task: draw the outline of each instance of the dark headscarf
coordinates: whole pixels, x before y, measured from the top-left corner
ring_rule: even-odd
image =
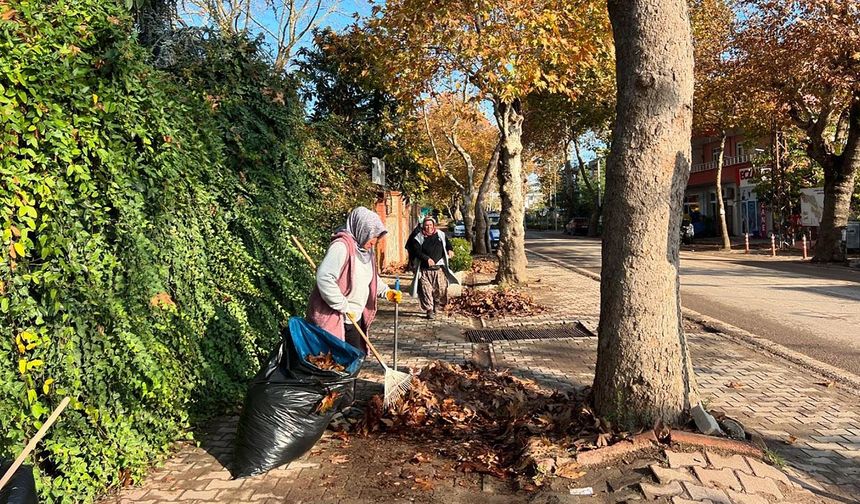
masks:
[[[378,215],[365,207],[357,207],[351,211],[347,218],[346,223],[345,230],[354,238],[359,256],[363,263],[367,263],[371,261],[373,257],[372,251],[363,249],[363,245],[372,239],[381,237],[387,233],[383,223]]]

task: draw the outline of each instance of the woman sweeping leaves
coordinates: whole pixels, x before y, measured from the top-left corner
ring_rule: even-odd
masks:
[[[416,234],[410,242],[412,249],[412,254],[417,263],[413,280],[411,293],[412,297],[419,295],[421,309],[425,312],[428,319],[433,319],[438,308],[444,307],[447,303],[447,290],[449,282],[459,283],[449,266],[449,258],[453,256],[452,245],[446,239],[445,233],[436,228],[436,220],[429,216],[424,219],[421,232]]]
[[[310,298],[306,319],[353,346],[367,353],[367,346],[345,313],[350,313],[366,334],[377,313],[377,298],[385,297],[390,301],[399,303],[403,297],[400,292],[389,288],[380,278],[374,260],[373,247],[387,232],[379,216],[367,208],[358,207],[350,212],[345,226],[334,234],[329,248],[316,273],[316,285]]]

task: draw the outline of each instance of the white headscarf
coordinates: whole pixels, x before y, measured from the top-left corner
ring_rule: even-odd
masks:
[[[360,259],[365,263],[371,262],[373,256],[372,251],[361,248],[371,239],[381,237],[387,233],[384,225],[379,216],[374,212],[364,207],[357,207],[351,211],[347,218],[345,229],[355,240]]]

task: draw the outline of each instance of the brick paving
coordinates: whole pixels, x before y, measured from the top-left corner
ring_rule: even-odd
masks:
[[[666,453],[665,471],[656,470],[643,484],[650,490],[673,485],[660,502],[725,502],[730,504],[786,502],[860,502],[860,397],[840,388],[817,385],[825,380],[777,358],[760,353],[717,334],[693,330],[688,336],[701,396],[710,410],[723,412],[763,438],[770,450],[785,460],[787,476],[771,466],[744,457],[705,453],[692,454]],[[107,498],[103,502],[138,502],[149,504],[168,502],[259,502],[263,503],[338,502],[416,502],[416,497],[403,494],[399,486],[383,490],[368,487],[367,482],[384,474],[350,475],[348,481],[338,483],[343,493],[333,493],[331,481],[337,469],[317,448],[289,466],[255,478],[232,482],[224,466],[230,461],[236,417],[219,419],[197,436],[204,440],[200,447],[187,443],[161,468],[154,470],[142,485]],[[566,389],[589,386],[593,378],[597,338],[492,342],[488,346],[494,364],[550,388]],[[551,310],[537,316],[483,321],[487,327],[571,323],[578,320],[596,332],[599,309],[599,282],[533,257],[529,269],[531,294]],[[398,366],[420,367],[436,359],[458,362],[471,358],[475,345],[464,341],[462,329],[482,327],[480,322],[458,315],[429,321],[418,316],[416,300],[407,299],[401,309]],[[457,497],[446,497],[448,502],[522,502],[522,500],[493,501],[481,482],[468,475],[457,481],[444,482]],[[393,310],[384,305],[372,336],[378,349],[390,363],[393,352]],[[369,360],[361,374],[359,398],[380,390],[381,367]],[[477,495],[467,493],[470,486],[478,485]],[[683,476],[673,477],[671,471],[681,471]],[[798,490],[800,484],[810,492]],[[604,502],[593,498],[585,502]],[[558,502],[581,502],[568,499]]]

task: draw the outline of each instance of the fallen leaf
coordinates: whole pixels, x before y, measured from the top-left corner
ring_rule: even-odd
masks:
[[[414,490],[431,491],[433,490],[433,486],[432,482],[426,479],[417,477],[414,480],[415,485],[411,488]]]
[[[323,397],[320,401],[315,410],[315,413],[322,415],[326,413],[333,408],[336,401],[340,394],[339,392],[333,391]]]
[[[337,465],[346,463],[350,460],[349,459],[348,455],[333,455],[329,460],[330,463]]]
[[[725,385],[729,388],[736,389],[738,389],[745,387],[743,386],[745,385],[740,382],[731,381]]]
[[[823,382],[817,382],[814,384],[828,388],[832,388],[834,387],[836,383],[833,379],[829,381]]]
[[[427,455],[421,452],[418,452],[411,458],[410,462],[414,464],[418,464],[426,462],[432,459]]]
[[[339,372],[343,372],[345,370],[344,366],[335,361],[331,352],[326,353],[321,353],[318,355],[312,355],[308,354],[306,357],[306,361],[318,368],[324,370],[331,370]]]
[[[798,439],[797,437],[793,435],[789,435],[789,436],[785,442],[786,444],[791,445],[795,444]]]
[[[569,479],[576,479],[586,474],[585,471],[579,470],[579,465],[572,458],[559,458],[556,462],[556,468],[555,475]]]

